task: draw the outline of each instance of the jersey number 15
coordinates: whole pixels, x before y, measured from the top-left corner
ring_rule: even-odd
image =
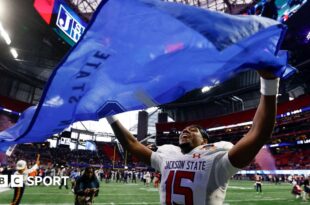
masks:
[[[175,194],[184,195],[185,203],[187,205],[193,205],[193,190],[189,187],[185,187],[181,186],[181,183],[182,179],[187,179],[192,181],[193,182],[194,180],[195,172],[181,171],[179,171],[171,170],[166,181],[166,204],[169,205],[176,205],[176,204],[172,199],[172,194]],[[174,184],[173,182],[174,180]]]

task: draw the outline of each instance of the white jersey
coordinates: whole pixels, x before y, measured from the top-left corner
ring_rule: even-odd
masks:
[[[230,162],[228,158],[228,151],[233,145],[228,142],[220,142],[218,143],[203,145],[197,147],[187,154],[182,154],[180,147],[172,145],[168,145],[160,146],[157,151],[152,153],[151,162],[152,167],[160,171],[162,175],[162,178],[160,188],[160,196],[161,204],[166,205],[182,204],[191,205],[218,205],[223,204],[226,193],[229,178],[236,173],[239,169],[234,167]]]
[[[29,169],[27,169],[21,174],[17,171],[13,174],[16,175],[23,175],[23,182],[26,183],[27,181],[28,175],[33,172],[37,170],[39,167],[36,163],[34,166]]]

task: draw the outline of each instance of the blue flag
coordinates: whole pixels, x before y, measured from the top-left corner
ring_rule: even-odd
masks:
[[[54,71],[47,84],[38,106],[30,108],[24,112],[18,123],[13,127],[0,133],[1,147],[16,143],[35,142],[41,142],[52,135],[61,131],[74,122],[85,120],[97,120],[106,116],[131,110],[141,109],[174,101],[189,91],[207,85],[211,86],[224,81],[239,72],[249,69],[262,69],[267,67],[278,76],[287,76],[292,73],[292,69],[287,64],[287,53],[279,50],[285,31],[285,26],[276,21],[262,17],[252,16],[234,16],[180,4],[157,1],[135,0],[108,0],[101,3],[88,27],[80,40]]]

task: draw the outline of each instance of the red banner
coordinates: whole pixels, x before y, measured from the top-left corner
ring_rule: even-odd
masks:
[[[225,126],[229,125],[234,124],[250,121],[253,119],[256,109],[252,109],[250,110],[243,111],[241,112],[233,113],[229,115],[217,117],[209,119],[200,120],[200,121],[183,122],[163,123],[158,123],[156,124],[156,128],[157,132],[162,132],[167,131],[168,133],[171,129],[175,129],[180,131],[186,127],[187,126],[193,124],[198,124],[204,127],[205,128],[209,128],[221,126]],[[280,104],[277,106],[278,110],[277,112],[279,114],[277,115],[281,114],[300,109],[307,106],[310,106],[310,95],[306,95],[298,98],[292,101],[289,101],[285,103]]]
[[[16,112],[22,112],[26,109],[31,106],[31,104],[24,102],[12,99],[4,96],[0,96],[0,106],[4,108],[9,109]]]
[[[54,5],[54,0],[35,0],[34,3],[34,7],[47,24],[50,24],[51,19],[53,11]]]

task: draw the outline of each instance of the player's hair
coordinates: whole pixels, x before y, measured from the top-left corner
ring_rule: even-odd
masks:
[[[202,126],[195,124],[189,126],[198,128],[203,138],[205,139],[209,142],[210,142],[210,138],[207,132]]]
[[[89,166],[88,165],[85,169],[85,172],[91,172],[91,170],[94,174],[94,170],[95,171],[93,167]]]
[[[86,173],[92,172],[93,174],[91,178],[91,180],[96,179],[95,171],[94,167],[90,166],[87,166],[84,171],[84,172],[82,176],[82,178],[86,178]]]

